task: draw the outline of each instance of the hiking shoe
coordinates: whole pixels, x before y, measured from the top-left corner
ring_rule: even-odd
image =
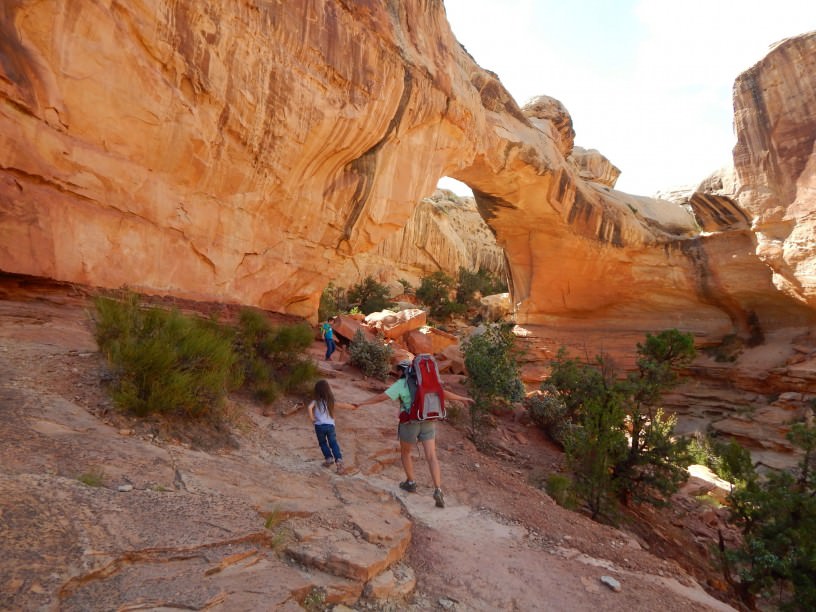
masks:
[[[345,469],[344,465],[342,461],[338,461],[336,465],[337,465],[337,467],[336,471],[338,475],[342,475],[345,474]]]
[[[444,497],[440,488],[436,488],[433,493],[433,497],[436,503],[436,507],[443,508],[445,507]]]
[[[331,467],[334,465],[334,461],[331,459],[326,459],[323,463],[322,465],[325,467]]]
[[[402,489],[408,492],[416,492],[417,484],[413,481],[406,480],[400,483],[399,486]]]

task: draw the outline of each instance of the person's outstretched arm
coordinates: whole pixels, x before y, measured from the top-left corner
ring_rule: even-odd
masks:
[[[353,403],[345,402],[335,401],[335,407],[338,407],[342,409],[351,410],[356,409],[356,407]]]
[[[380,393],[355,403],[354,410],[365,405],[369,405],[379,403],[386,400],[390,399],[384,391]]]
[[[449,390],[443,388],[444,393],[444,397],[447,401],[448,399],[462,402],[466,404],[475,402],[472,398],[465,396],[460,395],[453,392]]]

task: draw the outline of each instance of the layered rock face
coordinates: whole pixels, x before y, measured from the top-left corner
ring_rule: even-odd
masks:
[[[314,319],[320,293],[330,280],[341,286],[361,271],[354,258],[379,248],[383,254],[402,249],[397,233],[442,175],[459,179],[473,187],[477,206],[507,257],[514,302],[520,323],[643,333],[672,325],[711,338],[734,332],[749,340],[764,330],[813,321],[812,305],[777,289],[751,230],[742,226],[726,234],[702,235],[694,215],[682,205],[613,191],[617,169],[595,152],[575,151],[571,119],[555,100],[541,97],[521,110],[493,74],[478,67],[452,36],[441,0],[362,4],[323,0],[295,6],[241,1],[200,4],[147,0],[137,3],[8,3],[0,15],[0,207],[0,266],[2,270],[108,287],[127,285],[148,292],[243,303]],[[803,199],[794,198],[782,218],[791,238],[809,244],[796,219],[812,218]],[[811,259],[789,256],[786,271],[804,288]],[[803,170],[784,183],[789,200],[793,183],[808,188],[813,172]],[[785,160],[784,129],[779,134],[774,155]],[[782,163],[773,177],[807,166]],[[753,163],[752,152],[741,165],[743,183]],[[800,161],[806,148],[803,140],[795,149]],[[802,111],[812,104],[803,91]]]
[[[421,278],[436,271],[442,271],[455,279],[460,268],[473,272],[483,269],[500,278],[505,278],[507,274],[504,252],[496,243],[496,238],[480,215],[473,199],[469,197],[459,197],[449,191],[439,190],[432,196],[421,200],[404,227],[387,238],[372,251],[358,254],[353,258],[353,271],[348,271],[343,277],[353,276],[355,270],[359,277],[372,276],[384,282],[395,278],[408,280],[415,288],[421,282]]]
[[[816,31],[812,33],[778,43],[763,60],[738,77],[734,86],[735,126],[738,140],[734,152],[734,162],[740,190],[737,198],[740,206],[751,214],[757,239],[757,254],[773,271],[773,284],[780,290],[812,308],[816,307],[816,149]]]
[[[361,5],[331,1],[285,5],[243,1],[200,4],[150,0],[138,3],[10,3],[0,15],[2,50],[0,68],[0,200],[3,212],[0,269],[102,286],[128,285],[150,292],[245,303],[305,316],[314,316],[320,291],[353,253],[368,250],[403,225],[421,196],[432,193],[437,178],[475,153],[464,132],[478,133],[480,93],[469,81],[471,72],[482,73],[462,51],[450,33],[441,1]]]

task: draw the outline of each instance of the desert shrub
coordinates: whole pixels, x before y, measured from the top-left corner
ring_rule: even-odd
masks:
[[[726,575],[730,582],[735,583],[744,602],[750,607],[754,608],[756,596],[762,594],[782,610],[816,610],[816,478],[816,427],[800,423],[792,426],[787,438],[796,446],[805,452],[796,470],[773,472],[762,478],[757,474],[752,465],[743,463],[737,478],[738,483],[728,497],[732,518],[741,528],[743,535],[741,547],[725,552]],[[731,573],[737,573],[738,581]]]
[[[364,374],[384,381],[391,369],[390,360],[393,350],[379,339],[368,341],[359,329],[355,334],[349,346],[350,363],[360,369]]]
[[[87,472],[85,472],[77,476],[77,480],[83,484],[90,487],[103,487],[106,476],[104,470],[98,467],[94,467]]]
[[[572,482],[569,477],[559,474],[552,474],[547,478],[545,488],[548,495],[560,506],[570,509],[574,509],[577,505],[573,488]]]
[[[415,290],[411,283],[407,279],[401,278],[397,280],[403,287],[403,291],[406,295],[415,293]]]
[[[584,501],[593,519],[604,517],[608,519],[614,517],[615,499],[621,487],[620,482],[613,477],[614,468],[626,455],[626,437],[624,431],[624,421],[625,415],[619,389],[616,385],[614,366],[607,356],[597,356],[595,364],[584,366],[584,378],[581,382],[587,394],[575,416],[564,442],[568,465],[573,473],[574,488],[577,496]]]
[[[541,393],[531,395],[523,401],[532,421],[554,441],[563,448],[569,427],[570,421],[567,417],[567,408],[565,404],[552,387],[544,386]]]
[[[470,306],[476,305],[476,301],[475,297],[477,293],[483,296],[506,292],[507,288],[506,282],[481,267],[477,272],[471,272],[464,268],[460,268],[458,274],[458,279],[456,290],[456,302]]]
[[[740,337],[735,334],[728,334],[722,338],[721,342],[717,345],[704,349],[705,353],[713,358],[718,362],[735,362],[744,349],[744,343]]]
[[[368,276],[362,282],[355,285],[348,291],[348,303],[357,305],[362,313],[366,315],[386,309],[392,306],[388,296],[389,292],[386,286],[378,282],[372,277]]]
[[[740,484],[744,475],[753,469],[750,454],[735,440],[722,441],[705,434],[696,434],[691,437],[688,449],[690,458],[694,463],[708,467],[719,477],[733,484]]]
[[[349,310],[349,302],[345,289],[336,287],[332,282],[328,284],[321,294],[318,311],[318,316],[320,321],[326,321],[328,318]]]
[[[245,386],[260,402],[271,403],[283,393],[304,392],[317,375],[316,365],[305,356],[305,351],[313,342],[313,333],[310,327],[304,324],[273,326],[261,312],[246,308],[241,310],[234,338],[234,345]]]
[[[718,458],[714,446],[714,442],[709,435],[698,432],[691,436],[688,449],[690,458],[694,464],[703,465],[707,467],[716,473],[718,473],[714,466],[718,463]]]
[[[197,317],[183,315],[177,311],[141,306],[138,295],[127,293],[121,299],[102,297],[95,298],[95,336],[102,352],[112,366],[114,377],[111,392],[116,406],[140,416],[156,413],[198,419],[218,419],[224,398],[235,382],[234,371],[235,359],[229,334],[208,322]]]
[[[455,425],[461,424],[466,417],[459,403],[457,402],[446,402],[445,406],[446,412],[446,421]]]
[[[637,345],[636,371],[629,374],[621,389],[624,397],[627,422],[630,432],[627,457],[615,467],[615,477],[621,480],[625,501],[632,499],[661,505],[679,486],[687,477],[686,467],[691,463],[688,453],[688,439],[673,436],[677,417],[665,413],[659,405],[661,395],[679,383],[678,370],[691,362],[696,354],[692,335],[671,328],[655,335],[647,334],[645,342]]]
[[[465,366],[468,372],[468,386],[471,396],[474,400],[470,407],[472,428],[476,437],[480,436],[485,415],[492,410],[509,406],[513,402],[520,401],[524,396],[524,388],[520,376],[520,369],[518,363],[518,350],[515,345],[515,338],[509,325],[492,324],[486,327],[482,333],[474,334],[462,344]]]
[[[561,350],[551,364],[551,373],[542,385],[542,393],[552,398],[553,407],[539,407],[540,421],[547,427],[554,427],[554,419],[561,417],[570,426],[564,441],[568,462],[573,470],[576,491],[586,503],[594,518],[614,509],[612,502],[614,496],[627,503],[630,499],[657,504],[663,504],[686,477],[686,468],[690,461],[686,440],[673,436],[674,418],[664,413],[658,404],[662,393],[678,382],[677,369],[690,362],[695,353],[691,336],[671,329],[655,335],[647,334],[645,343],[638,345],[637,370],[625,378],[621,377],[614,363],[606,355],[599,355],[588,364],[566,356],[566,350]]]
[[[455,282],[453,278],[441,271],[437,271],[421,279],[420,287],[416,291],[416,296],[429,310],[431,317],[440,320],[449,319],[452,315],[466,312],[466,306],[450,299],[455,290]]]

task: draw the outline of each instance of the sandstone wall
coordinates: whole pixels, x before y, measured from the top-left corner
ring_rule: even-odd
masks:
[[[404,224],[419,199],[430,192],[447,165],[474,153],[462,134],[477,120],[469,109],[480,106],[478,92],[468,83],[468,71],[477,70],[452,38],[440,1],[361,5],[326,0],[286,5],[241,1],[193,3],[147,0],[140,2],[7,3],[0,15],[0,168],[0,199],[3,215],[0,246],[0,269],[102,286],[128,285],[153,292],[243,303],[313,317],[320,291],[352,253],[368,250]]]
[[[738,199],[740,206],[751,214],[757,239],[757,255],[773,270],[773,282],[778,289],[812,308],[816,306],[816,131],[816,32],[782,41],[761,61],[738,77],[734,86],[735,126],[738,140],[733,152],[739,188]]]
[[[730,238],[703,239],[693,214],[681,205],[614,192],[615,167],[597,156],[573,153],[571,121],[551,98],[520,109],[495,75],[478,67],[451,34],[441,0],[369,3],[322,0],[282,5],[241,0],[182,4],[165,0],[41,3],[19,0],[4,4],[0,25],[0,269],[99,286],[127,285],[150,292],[233,302],[314,318],[322,287],[360,270],[354,258],[404,240],[395,235],[442,175],[462,180],[473,187],[478,207],[507,256],[519,322],[533,324],[592,323],[602,329],[654,330],[668,324],[715,337],[734,330],[748,338],[756,327],[799,323],[812,317],[813,305],[800,306],[812,258],[790,255],[774,276],[757,254],[754,234],[743,228]],[[791,203],[774,226],[790,229],[787,245],[813,240],[802,233],[800,219],[812,218],[810,204],[791,193],[805,194],[813,174],[799,161],[770,174],[756,172],[755,184],[773,177]],[[777,290],[779,276],[802,287],[797,295]],[[782,129],[773,155],[786,160]],[[752,167],[753,154],[744,156],[743,175]],[[813,104],[802,93],[802,112]]]
[[[370,275],[383,281],[401,278],[407,280],[415,287],[419,285],[421,278],[437,271],[442,271],[455,279],[461,267],[472,272],[484,269],[500,278],[505,278],[507,274],[503,249],[497,245],[495,236],[480,215],[473,199],[469,197],[460,197],[441,189],[430,197],[420,201],[405,225],[383,241],[373,251],[357,254],[353,259],[353,270],[347,270],[343,277],[354,277],[355,282]]]

